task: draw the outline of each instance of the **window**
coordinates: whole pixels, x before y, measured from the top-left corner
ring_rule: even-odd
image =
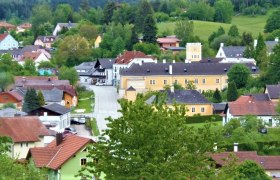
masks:
[[[28,147],[28,141],[26,144],[26,147]]]
[[[188,84],[188,80],[186,78],[185,80],[185,84]]]
[[[174,84],[178,84],[178,80],[176,80],[175,79]]]
[[[205,84],[206,83],[206,79],[202,79],[202,83]]]
[[[205,108],[203,107],[201,107],[201,112],[205,112]]]
[[[150,84],[155,84],[155,80],[150,80]]]
[[[163,84],[164,83],[165,86],[167,84],[167,80],[164,80]]]
[[[20,146],[23,147],[23,143],[21,143]]]
[[[198,79],[195,79],[194,82],[196,84],[198,84]]]
[[[220,83],[220,79],[216,79],[216,83]]]
[[[81,166],[86,165],[87,161],[87,159],[85,158],[81,158],[80,160]]]
[[[195,107],[192,107],[192,112],[195,112]]]

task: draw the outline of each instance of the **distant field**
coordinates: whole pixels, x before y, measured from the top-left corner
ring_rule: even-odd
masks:
[[[264,31],[264,28],[268,15],[264,15],[266,16],[258,16],[254,17],[246,16],[234,16],[231,24],[218,23],[212,22],[202,21],[198,21],[194,20],[194,34],[198,36],[203,40],[207,40],[210,34],[215,31],[221,26],[227,31],[225,32],[227,32],[231,25],[237,25],[238,28],[241,35],[244,32],[251,32],[255,38],[259,33]],[[158,23],[159,34],[167,30],[173,33],[174,32],[175,22],[165,22],[163,23]]]

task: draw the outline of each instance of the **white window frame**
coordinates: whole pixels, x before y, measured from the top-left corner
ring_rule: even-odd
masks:
[[[195,107],[192,107],[191,110],[193,112],[195,112]]]
[[[220,83],[220,79],[216,79],[216,83],[219,84]]]
[[[205,108],[203,107],[201,107],[201,112],[204,113],[205,112]]]

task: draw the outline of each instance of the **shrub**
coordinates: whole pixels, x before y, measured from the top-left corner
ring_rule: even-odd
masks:
[[[207,115],[203,116],[197,115],[193,115],[195,116],[190,116],[186,117],[186,122],[187,124],[200,123],[211,122],[215,122],[222,121],[222,116],[218,115]]]

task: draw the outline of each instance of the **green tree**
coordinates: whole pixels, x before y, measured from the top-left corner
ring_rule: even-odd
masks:
[[[210,6],[210,5],[205,2],[199,1],[201,2],[197,2],[191,3],[189,9],[188,7],[187,15],[189,19],[195,20],[212,21],[213,21],[214,17],[214,12],[215,14],[214,8]]]
[[[232,18],[233,12],[233,6],[230,0],[217,0],[214,5],[215,12],[214,19],[217,22],[230,23]]]
[[[51,63],[53,62],[48,61],[43,61],[39,63],[38,68],[38,69],[43,68],[55,68],[55,65]]]
[[[188,81],[185,88],[188,90],[193,90],[197,89],[196,84],[195,86],[194,81]]]
[[[41,90],[39,90],[37,94],[38,98],[38,100],[40,107],[45,105],[45,102],[43,94]]]
[[[181,45],[185,46],[185,44],[193,38],[193,36],[194,26],[192,21],[184,20],[185,21],[181,20],[178,20],[177,22],[176,20],[174,32],[177,37],[177,38],[181,39]]]
[[[27,89],[26,93],[24,97],[23,109],[22,109],[23,111],[28,113],[29,112],[40,107],[38,97],[36,93],[35,89],[31,88],[32,89]]]
[[[154,19],[152,14],[148,14],[144,20],[143,27],[143,42],[150,43],[156,43],[157,38],[156,36],[157,34],[157,30],[156,23]]]
[[[125,48],[125,44],[124,40],[120,37],[119,37],[113,41],[112,50],[112,57],[116,57],[117,56],[121,53],[122,53]]]
[[[128,50],[132,50],[134,45],[139,42],[139,40],[138,35],[136,31],[135,26],[133,26],[131,30],[132,34],[131,33],[131,38],[128,44],[127,43],[127,48]]]
[[[279,82],[280,80],[280,50],[280,46],[279,44],[274,47],[273,52],[270,57],[269,64],[268,68],[265,75],[265,80],[266,84],[275,84]]]
[[[89,43],[85,38],[80,36],[81,35],[72,35],[64,38],[62,42],[60,43],[55,55],[55,60],[57,65],[61,66],[66,64],[68,66],[73,66],[79,64],[84,61],[89,60],[90,52],[90,48]]]
[[[115,8],[116,10],[116,6],[115,2],[109,1],[108,1],[103,10],[104,18],[104,20],[103,20],[105,24],[109,24],[112,20],[113,15]]]
[[[234,81],[238,89],[245,87],[247,83],[251,73],[249,69],[246,65],[242,64],[234,64],[230,69],[227,74],[228,76],[228,81],[230,82]]]
[[[227,99],[229,102],[234,101],[238,98],[238,93],[236,85],[234,81],[232,81],[228,83],[227,95]]]
[[[160,49],[158,45],[149,43],[137,43],[133,46],[133,50],[140,51],[148,55],[152,55],[154,54],[159,55],[160,53]]]
[[[76,85],[79,78],[78,75],[77,71],[74,68],[62,67],[59,70],[59,79],[62,80],[69,80],[70,84],[74,86]]]
[[[263,62],[261,61],[265,61],[267,58],[267,50],[265,42],[263,36],[260,34],[258,35],[257,44],[255,48],[255,53],[254,53],[257,65],[258,66]]]
[[[8,108],[16,109],[16,107],[14,103],[8,103],[3,105],[3,109]]]
[[[222,97],[220,92],[216,87],[216,89],[213,95],[213,101],[214,103],[218,103],[222,102]]]
[[[246,46],[251,45],[252,45],[253,41],[252,33],[249,33],[243,32],[242,37],[242,45],[248,45]]]
[[[249,160],[244,161],[244,162],[237,166],[237,172],[239,173],[237,177],[235,178],[242,179],[251,179],[253,176],[254,178],[252,179],[258,180],[270,180],[270,177],[266,174],[264,169],[259,165],[256,162]]]
[[[96,26],[92,24],[84,23],[86,24],[81,24],[79,28],[79,34],[83,37],[87,39],[88,41],[93,43],[98,35],[98,31]]]
[[[30,76],[31,75],[36,75],[38,74],[36,70],[35,62],[34,61],[30,59],[26,59],[23,66],[24,75]]]
[[[7,90],[7,89],[10,85],[14,83],[14,79],[13,75],[9,72],[1,72],[0,75],[0,89],[2,92],[6,90]]]
[[[238,37],[239,36],[239,32],[237,26],[236,25],[232,25],[229,30],[228,33],[229,36],[234,37]]]
[[[271,14],[267,20],[265,27],[265,32],[271,32],[280,28],[280,10],[279,8]]]
[[[138,33],[143,33],[144,29],[143,25],[145,20],[148,15],[153,15],[153,10],[151,5],[149,1],[145,0],[141,0],[137,13],[136,17],[137,17],[136,19],[135,26]]]
[[[208,157],[209,152],[213,152],[213,144],[216,137],[210,130],[210,126],[205,126],[199,129],[194,128],[185,125],[185,116],[186,110],[184,106],[174,105],[174,109],[169,108],[165,105],[160,103],[152,105],[145,104],[145,99],[139,96],[135,102],[131,102],[123,99],[119,101],[122,109],[120,111],[123,116],[117,119],[108,118],[108,128],[96,144],[89,149],[89,158],[94,159],[98,159],[98,163],[88,163],[80,172],[81,176],[91,177],[93,175],[98,176],[102,173],[106,174],[106,178],[111,179],[208,179],[214,172]],[[85,175],[88,171],[91,175]]]
[[[55,24],[59,23],[63,23],[67,22],[68,23],[69,21],[73,21],[72,14],[73,16],[73,11],[71,6],[68,4],[60,4],[56,7],[56,11],[55,9],[53,19],[53,24],[57,25]]]

